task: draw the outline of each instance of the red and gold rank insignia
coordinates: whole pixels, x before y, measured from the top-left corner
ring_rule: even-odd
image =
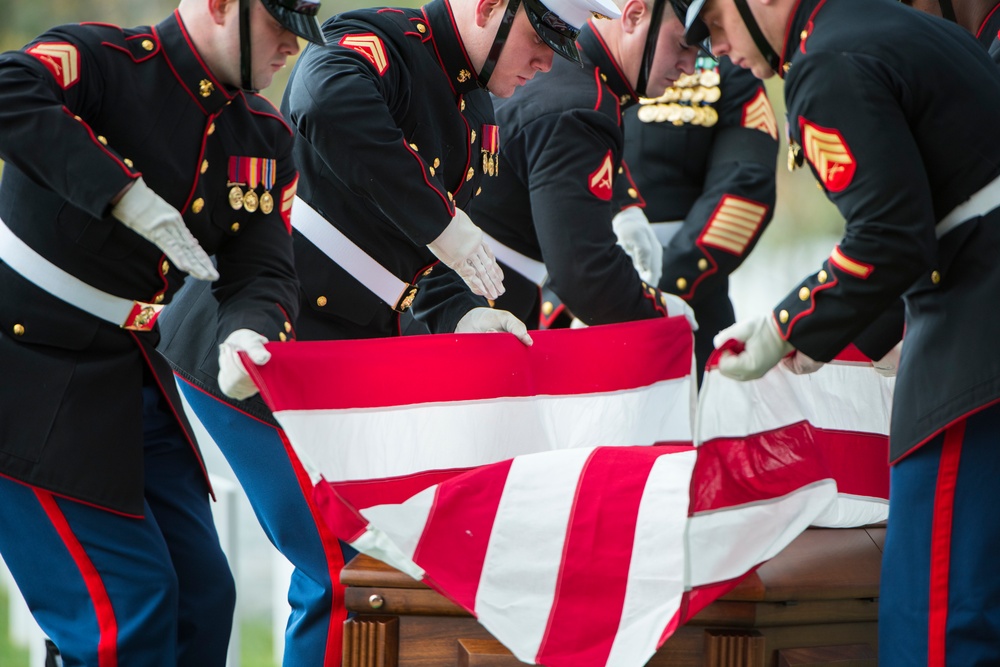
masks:
[[[850,184],[856,171],[856,162],[854,157],[839,131],[816,125],[800,116],[801,141],[806,157],[812,164],[827,190],[831,192],[840,192]]]
[[[340,40],[339,45],[355,50],[369,60],[376,69],[381,77],[389,67],[388,59],[385,48],[381,39],[372,33],[361,33],[346,35]]]
[[[762,87],[753,99],[744,105],[742,117],[742,126],[751,129],[756,129],[770,135],[773,139],[777,140],[778,136],[777,122],[771,105],[765,92]]]
[[[39,43],[26,51],[43,63],[63,89],[67,89],[79,81],[79,52],[74,45],[63,42]]]
[[[297,185],[299,178],[297,173],[295,177],[281,192],[280,213],[281,217],[284,222],[289,233],[291,233],[292,228],[291,217],[292,206],[296,195]]]
[[[612,155],[609,149],[599,168],[593,172],[589,177],[588,184],[591,193],[600,199],[606,201],[610,201],[613,189],[613,176]]]

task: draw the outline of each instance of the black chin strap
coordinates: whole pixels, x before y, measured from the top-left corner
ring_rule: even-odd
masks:
[[[239,0],[239,14],[240,48],[241,56],[240,61],[241,87],[245,90],[250,91],[254,90],[252,79],[251,56],[250,17],[250,0]]]
[[[482,88],[488,90],[488,83],[505,44],[521,0],[510,0],[503,15],[490,51],[483,66],[478,74],[477,81]]]
[[[939,0],[939,3],[942,15],[944,18],[953,22],[957,22],[956,17],[953,6],[951,0]]]
[[[753,40],[761,53],[773,71],[778,72],[780,65],[780,57],[775,52],[765,37],[745,0],[734,0],[744,22]]]

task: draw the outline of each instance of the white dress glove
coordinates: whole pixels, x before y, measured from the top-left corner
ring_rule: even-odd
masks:
[[[494,300],[504,293],[503,281],[503,273],[491,251],[483,239],[483,233],[461,209],[456,208],[456,214],[440,236],[427,246],[436,257],[459,274],[470,288],[473,293]]]
[[[872,365],[876,372],[885,377],[893,377],[896,375],[900,361],[902,345],[902,340],[884,356],[880,360],[872,361]]]
[[[198,279],[212,281],[220,277],[209,257],[187,227],[180,213],[147,186],[140,176],[125,193],[111,211],[112,215],[134,231],[160,248],[169,259],[173,265]]]
[[[824,364],[824,362],[814,360],[800,351],[797,351],[791,356],[783,358],[781,363],[793,373],[797,375],[801,375],[810,374],[820,369]]]
[[[269,341],[265,337],[249,329],[240,329],[231,333],[219,347],[219,373],[218,380],[221,391],[228,397],[243,401],[259,392],[238,354],[241,351],[246,352],[255,365],[263,365],[270,360],[272,354],[263,346]]]
[[[653,287],[658,285],[662,272],[663,247],[655,233],[642,209],[636,206],[630,206],[617,214],[611,222],[619,244],[630,257],[637,272],[642,280]]]
[[[683,315],[688,321],[693,331],[698,331],[698,324],[693,310],[688,303],[678,296],[664,292],[665,303],[661,304],[665,307],[668,317],[671,317]]]
[[[478,307],[472,309],[461,318],[456,327],[455,333],[464,333],[507,332],[514,334],[525,346],[531,346],[533,342],[527,331],[526,325],[508,311],[491,309],[486,307]]]
[[[713,338],[716,349],[732,338],[744,344],[744,350],[738,354],[724,352],[718,363],[719,370],[724,376],[742,381],[760,378],[794,348],[791,344],[781,338],[779,331],[771,315],[766,315],[756,319],[739,322],[723,330]]]

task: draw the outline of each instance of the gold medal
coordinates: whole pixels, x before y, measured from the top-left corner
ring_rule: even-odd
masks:
[[[260,196],[260,207],[261,211],[265,214],[269,214],[273,211],[274,203],[272,195],[266,191]]]
[[[258,207],[258,196],[254,190],[248,190],[244,196],[243,200],[243,204],[246,210],[251,213],[255,212]]]
[[[243,193],[241,189],[238,185],[235,185],[230,189],[228,198],[230,206],[235,210],[239,210],[244,206],[243,197]]]
[[[495,161],[493,157],[494,156],[490,156],[489,163],[489,170],[488,172],[491,177],[496,175],[495,174]]]
[[[488,166],[489,162],[488,155],[484,150],[482,153],[482,170],[483,174],[488,173]]]

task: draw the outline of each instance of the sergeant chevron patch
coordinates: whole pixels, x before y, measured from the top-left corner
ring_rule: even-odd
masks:
[[[756,129],[764,132],[777,141],[777,122],[771,105],[765,92],[762,87],[753,99],[745,104],[743,109],[742,126],[751,129]]]
[[[67,89],[79,81],[79,52],[74,45],[62,42],[37,44],[26,51],[43,63],[63,89]]]
[[[822,127],[800,117],[802,145],[807,158],[813,166],[828,191],[839,192],[845,189],[851,182],[856,170],[856,161],[839,131]]]
[[[699,239],[702,244],[712,246],[737,256],[741,256],[755,236],[768,210],[767,206],[753,201],[725,194],[714,212]]]
[[[613,170],[611,156],[611,151],[609,150],[601,164],[589,177],[588,183],[590,191],[597,197],[602,200],[607,201],[611,199],[613,188],[612,184],[613,180]]]
[[[369,60],[377,70],[381,77],[389,67],[387,56],[384,45],[381,39],[372,33],[362,33],[346,35],[340,40],[339,45],[352,49],[361,54]]]

